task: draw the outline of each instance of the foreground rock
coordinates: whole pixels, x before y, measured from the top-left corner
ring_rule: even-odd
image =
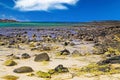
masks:
[[[58,65],[54,70],[59,73],[65,72],[69,72],[68,68],[64,67],[62,66],[64,65]]]
[[[38,71],[37,73],[36,71],[36,76],[43,78],[51,78],[51,75],[48,73],[40,71]]]
[[[33,72],[33,69],[32,68],[27,66],[25,66],[21,67],[16,69],[15,68],[13,72],[18,73],[26,73]]]
[[[18,64],[14,61],[12,60],[6,60],[4,63],[5,66],[14,66]]]
[[[112,57],[105,60],[99,61],[97,64],[101,65],[106,64],[111,64],[120,63],[120,56],[114,56],[116,57]]]
[[[34,60],[34,61],[38,62],[45,61],[49,61],[50,59],[47,53],[43,53],[38,55],[37,55]]]
[[[8,80],[18,80],[19,77],[12,75],[6,75],[2,77],[3,79]]]

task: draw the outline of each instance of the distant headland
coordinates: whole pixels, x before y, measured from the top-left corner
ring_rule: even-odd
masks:
[[[11,19],[0,19],[0,22],[19,22],[19,21]]]

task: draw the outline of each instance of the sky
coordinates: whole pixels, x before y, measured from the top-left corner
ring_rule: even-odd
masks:
[[[14,19],[20,21],[28,21],[45,22],[84,22],[91,21],[108,20],[120,20],[120,0],[0,0],[0,19]]]

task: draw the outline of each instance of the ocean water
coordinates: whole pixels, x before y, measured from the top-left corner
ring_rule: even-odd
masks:
[[[61,22],[11,22],[13,23],[9,22],[0,22],[0,27],[65,27],[69,26],[67,27],[72,26],[70,27],[74,26],[78,26],[82,24],[80,23],[76,23],[78,22],[74,23],[76,22],[72,23],[68,22],[70,23]]]

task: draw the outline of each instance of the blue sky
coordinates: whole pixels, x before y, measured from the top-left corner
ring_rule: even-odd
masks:
[[[87,21],[104,20],[120,20],[120,0],[0,0],[0,18],[17,19],[15,20],[26,21],[33,21],[50,22],[54,21],[59,22],[82,22]]]

